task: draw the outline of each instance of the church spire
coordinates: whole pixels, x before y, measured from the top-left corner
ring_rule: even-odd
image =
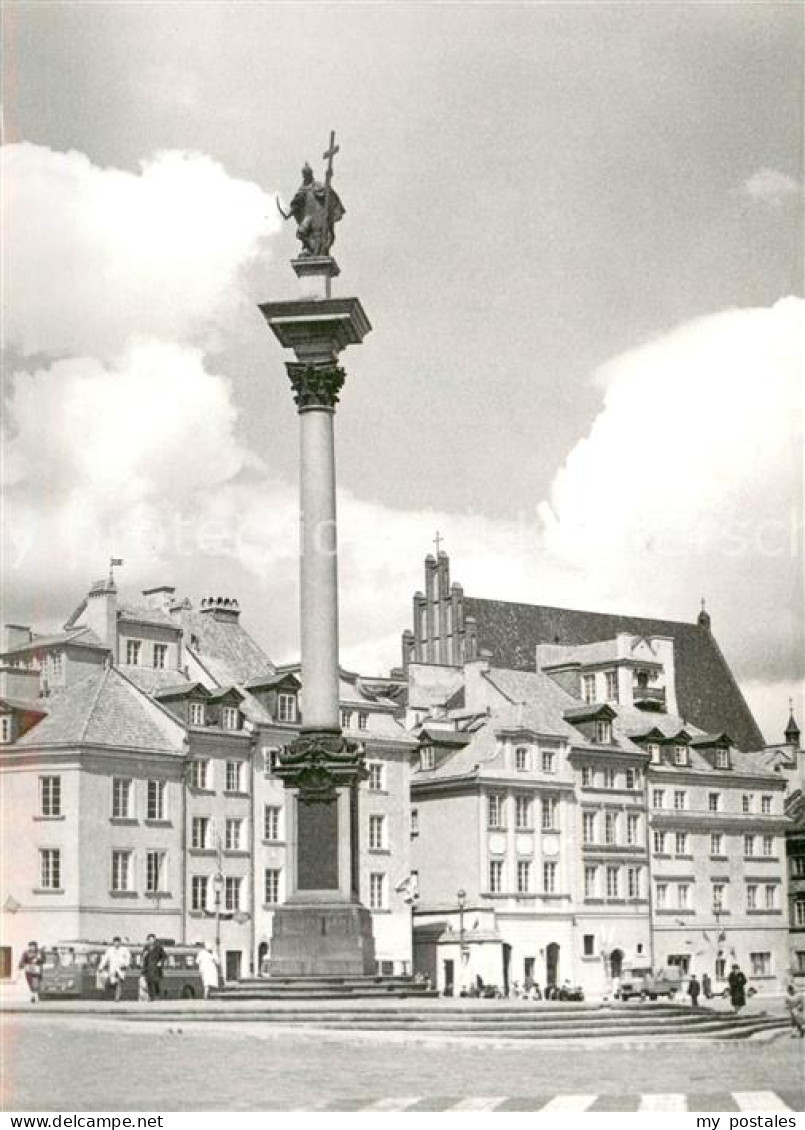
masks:
[[[711,618],[706,609],[706,603],[704,598],[701,599],[701,609],[698,615],[697,620],[698,625],[709,630],[711,626]]]
[[[800,730],[794,717],[793,708],[793,699],[789,699],[789,720],[785,732],[786,743],[793,748],[798,749],[800,745]]]

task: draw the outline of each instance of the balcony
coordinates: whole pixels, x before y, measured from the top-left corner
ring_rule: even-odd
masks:
[[[633,699],[634,705],[640,709],[658,711],[665,711],[666,707],[666,689],[662,687],[633,686]]]

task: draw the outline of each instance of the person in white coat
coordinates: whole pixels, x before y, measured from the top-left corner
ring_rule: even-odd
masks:
[[[210,990],[219,987],[219,964],[217,956],[207,947],[200,945],[196,961],[202,980],[205,1000],[209,998]]]
[[[131,954],[127,947],[122,945],[120,937],[115,936],[112,943],[105,953],[98,968],[100,972],[105,972],[107,976],[107,984],[114,989],[114,997],[116,1001],[120,1001],[127,970],[131,964]]]

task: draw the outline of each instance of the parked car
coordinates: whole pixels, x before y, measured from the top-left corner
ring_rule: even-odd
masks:
[[[42,972],[41,998],[45,1000],[70,999],[104,999],[109,996],[105,984],[105,975],[99,972],[99,966],[109,943],[81,941],[68,941],[45,949],[45,961]],[[163,940],[166,956],[161,987],[162,998],[203,998],[203,987],[200,974],[196,965],[197,947],[174,944],[172,940]],[[143,944],[126,944],[133,960],[123,983],[122,998],[128,1000],[138,1000]]]
[[[545,990],[545,1000],[574,1001],[584,1001],[584,994],[582,988],[578,986],[571,985],[571,983],[566,981],[561,985],[554,985]]]
[[[670,1002],[681,992],[682,984],[680,976],[667,970],[661,970],[656,974],[649,968],[638,968],[622,972],[618,989],[614,993],[615,998],[626,1001],[633,997],[643,1000],[655,1000],[661,997],[666,997]]]

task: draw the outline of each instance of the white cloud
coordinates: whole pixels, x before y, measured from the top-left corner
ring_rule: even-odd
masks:
[[[802,187],[798,181],[781,171],[765,167],[757,171],[744,182],[742,186],[743,193],[751,198],[778,207],[787,197],[801,195]]]
[[[280,222],[270,196],[253,183],[232,179],[220,165],[200,153],[164,152],[142,161],[140,173],[98,168],[79,152],[62,153],[27,143],[4,146],[0,152],[4,190],[4,261],[5,329],[7,342],[22,352],[101,357],[120,352],[132,335],[176,341],[198,340],[228,314],[241,297],[237,286],[240,269],[262,249],[264,237],[276,230]]]

